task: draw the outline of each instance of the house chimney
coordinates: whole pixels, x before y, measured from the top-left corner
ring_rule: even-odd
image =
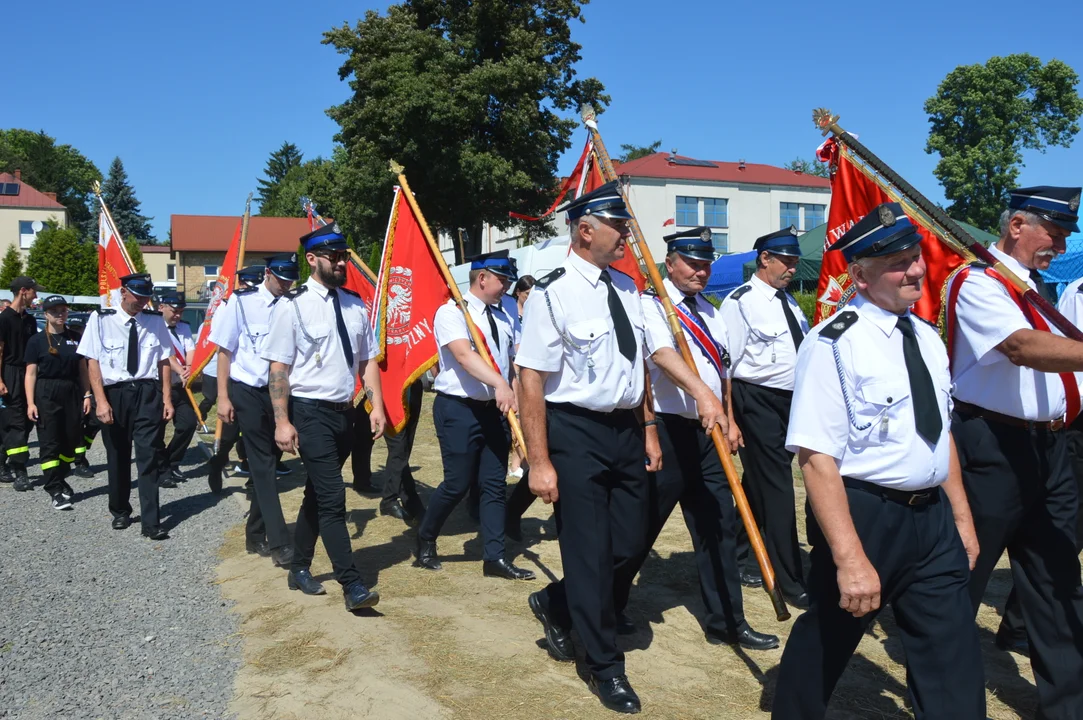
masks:
[[[746,166],[744,158],[739,160],[738,170],[740,171],[744,171],[746,170]]]
[[[667,162],[671,164],[675,163],[676,160],[677,148],[672,148],[668,157],[667,158]]]
[[[43,194],[55,201],[57,198],[57,193],[55,192],[51,192],[47,191],[43,193]]]
[[[14,175],[16,182],[21,182],[21,170],[20,168],[16,168],[14,172]]]

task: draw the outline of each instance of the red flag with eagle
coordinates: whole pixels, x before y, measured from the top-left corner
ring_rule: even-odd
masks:
[[[242,221],[238,221],[237,227],[216,281],[206,311],[205,319],[195,346],[191,374],[187,382],[188,387],[202,371],[218,349],[218,346],[210,342],[209,338],[213,316],[224,300],[231,296],[236,285],[236,274],[244,253],[242,238]]]
[[[451,294],[418,220],[400,188],[396,188],[375,290],[374,312],[370,314],[377,343],[383,401],[389,426],[399,433],[408,421],[406,395],[410,386],[438,361],[438,352],[432,322],[437,310],[451,298]]]
[[[120,301],[120,278],[135,272],[134,267],[128,256],[119,232],[114,228],[103,199],[99,196],[101,207],[99,217],[98,270],[100,303],[102,308],[119,307]]]
[[[839,239],[871,210],[882,203],[899,201],[898,193],[879,182],[855,160],[847,147],[831,138],[816,151],[819,161],[830,163],[832,168],[831,201],[818,287],[814,324],[830,316],[856,293],[849,278],[847,264],[840,251],[828,251],[827,248]],[[907,214],[922,234],[921,249],[927,265],[927,272],[921,300],[914,306],[914,313],[933,323],[938,323],[946,280],[953,270],[964,262],[964,258],[954,252],[923,224],[922,218]]]

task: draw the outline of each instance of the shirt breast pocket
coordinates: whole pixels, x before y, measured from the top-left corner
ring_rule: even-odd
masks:
[[[267,324],[250,324],[247,328],[247,332],[242,333],[245,344],[257,355],[261,352],[264,343],[269,333],[270,326]]]
[[[868,382],[862,383],[857,390],[857,397],[854,406],[856,431],[859,438],[859,444],[874,445],[881,445],[891,437],[891,424],[900,422],[900,413],[911,395],[908,381],[890,380]]]
[[[305,328],[306,333],[302,333],[298,344],[298,348],[304,357],[308,358],[320,351],[322,358],[326,358],[328,338],[332,329],[330,324],[320,323],[321,324],[306,325]]]
[[[606,319],[601,317],[569,324],[567,328],[567,332],[574,345],[570,350],[570,364],[577,378],[583,376],[587,369],[592,368],[599,363],[608,362],[607,348],[610,341],[611,329]]]
[[[355,359],[357,358],[362,345],[363,336],[368,330],[368,326],[362,322],[358,321],[353,321],[347,320],[345,323],[351,346]]]

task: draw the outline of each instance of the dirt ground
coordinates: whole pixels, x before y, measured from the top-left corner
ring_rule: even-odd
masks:
[[[328,595],[312,598],[287,589],[284,571],[244,551],[243,524],[229,532],[222,546],[218,582],[241,616],[246,662],[236,678],[236,693],[231,709],[242,719],[372,718],[382,720],[444,718],[573,719],[614,718],[590,692],[573,665],[553,663],[544,651],[541,628],[527,607],[527,594],[562,572],[550,508],[536,502],[524,520],[524,543],[508,543],[509,557],[537,572],[538,581],[517,583],[482,577],[479,538],[463,506],[454,512],[438,544],[445,570],[435,573],[410,566],[417,535],[400,521],[378,515],[378,497],[363,497],[347,489],[348,518],[356,560],[366,581],[381,591],[381,602],[373,613],[347,614],[322,545],[318,546],[312,572],[327,585]],[[622,639],[629,677],[644,703],[643,718],[768,718],[782,649],[755,653],[705,644],[697,618],[702,612],[689,537],[678,512],[668,522],[634,589],[628,613],[642,628],[637,635]],[[829,718],[908,718],[903,653],[887,610],[863,641],[837,689]],[[1034,717],[1036,696],[1027,658],[996,651],[992,641],[1006,592],[1007,564],[1002,561],[978,618],[985,658],[990,718]],[[411,462],[424,498],[439,482],[443,470],[431,418],[428,394]],[[778,623],[763,590],[744,590],[746,615],[754,628],[787,637],[793,621]],[[288,463],[298,471],[280,480],[283,508],[291,528],[300,503],[303,472],[295,457]],[[373,455],[373,470],[383,469],[384,447],[379,441]],[[228,482],[240,501],[240,478]]]

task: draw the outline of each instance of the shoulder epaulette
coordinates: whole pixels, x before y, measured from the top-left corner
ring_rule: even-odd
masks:
[[[101,315],[107,316],[108,315],[112,315],[116,313],[116,310],[113,308],[105,308],[101,309],[97,309],[96,312]]]
[[[560,278],[566,273],[566,269],[562,267],[558,267],[546,275],[536,280],[535,285],[543,289],[547,288],[550,284]]]
[[[832,318],[819,333],[821,337],[825,337],[833,341],[838,339],[844,332],[855,324],[860,316],[854,311],[850,310],[846,310],[832,317]]]
[[[746,284],[739,287],[730,294],[727,299],[739,300],[739,299],[753,288],[750,284]]]
[[[161,311],[152,310],[145,307],[142,311],[143,314],[159,316],[163,315]]]
[[[361,297],[357,292],[343,286],[338,288],[339,291],[344,292],[355,297],[359,299]]]
[[[237,295],[241,295],[253,293],[258,291],[258,286],[252,286],[250,287],[246,287],[235,290],[233,294]]]
[[[649,284],[642,292],[641,294],[646,295],[652,297],[657,297],[658,293],[654,287]]]
[[[983,271],[991,266],[987,263],[977,260],[969,263],[969,267]]]
[[[285,297],[291,301],[295,299],[302,294],[307,291],[308,287],[307,285],[301,285],[286,292]]]

